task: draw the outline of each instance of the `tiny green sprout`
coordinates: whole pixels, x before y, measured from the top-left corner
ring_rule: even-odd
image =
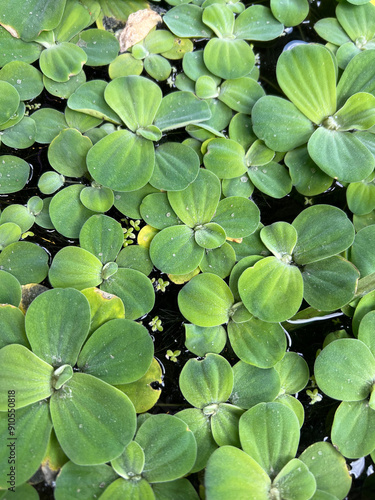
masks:
[[[306,390],[306,394],[311,398],[311,402],[310,400],[309,404],[312,405],[318,402],[322,401],[323,397],[318,391],[318,389],[314,389],[313,391],[309,390]]]
[[[157,283],[155,278],[154,277],[151,281],[155,286],[156,291],[158,291],[165,292],[166,288],[170,283],[169,281],[163,281],[162,277],[157,280]]]
[[[168,349],[166,354],[165,357],[171,361],[173,362],[177,362],[177,358],[181,353],[181,351],[179,350],[173,351]]]
[[[309,206],[313,205],[313,198],[308,197],[304,197],[304,205],[308,205],[306,206],[311,205]]]
[[[159,332],[163,331],[162,322],[157,315],[149,323],[153,332],[159,331]]]
[[[133,240],[129,239],[125,239],[123,245],[123,247],[127,247],[129,245],[133,244],[134,242]]]
[[[21,239],[25,240],[23,239],[26,239],[28,237],[33,237],[34,235],[35,234],[31,231],[27,231],[23,233],[22,232]]]
[[[139,220],[130,220],[130,224],[132,227],[133,228],[137,231],[141,230],[140,229],[139,225],[141,221]]]

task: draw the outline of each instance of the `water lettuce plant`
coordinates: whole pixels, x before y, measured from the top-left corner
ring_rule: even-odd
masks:
[[[43,489],[58,499],[196,500],[201,499],[342,500],[355,492],[369,499],[375,456],[374,420],[375,222],[374,182],[375,130],[375,1],[233,0],[0,0],[0,435],[6,444],[0,453],[0,496],[35,500]]]

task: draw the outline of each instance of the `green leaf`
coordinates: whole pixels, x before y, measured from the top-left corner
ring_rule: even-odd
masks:
[[[375,60],[375,53],[371,50],[364,50],[350,60],[343,73],[338,83],[337,90],[338,106],[340,107],[344,105],[348,98],[358,92],[367,92],[372,94],[375,90],[375,77],[372,73],[371,68]]]
[[[168,200],[167,193],[163,192],[159,192],[157,193],[151,193],[144,197],[140,205],[140,214],[144,221],[146,222],[156,229],[162,229],[179,224],[181,222],[173,210]]]
[[[164,97],[157,112],[154,123],[161,131],[172,130],[183,127],[187,125],[203,122],[211,118],[211,112],[207,102],[199,99],[191,92],[182,91],[180,92],[173,92]]]
[[[348,248],[354,240],[354,228],[351,222],[343,211],[333,206],[325,205],[315,205],[303,210],[294,220],[292,224],[297,231],[298,237],[297,244],[293,253],[293,259],[299,265],[303,265],[325,259],[341,252]]]
[[[198,494],[192,484],[188,479],[184,478],[180,478],[173,481],[162,483],[156,483],[152,485],[152,489],[155,495],[155,500],[176,500],[179,498],[182,500],[198,500]]]
[[[210,421],[211,423],[212,434],[215,441],[219,446],[229,445],[240,446],[239,433],[238,431],[239,419],[244,412],[242,408],[237,407],[230,404],[222,403],[218,405],[209,405],[202,411],[212,413]]]
[[[218,99],[223,102],[232,109],[238,112],[243,113],[250,114],[256,101],[266,94],[260,84],[251,78],[244,77],[239,79],[227,80],[220,86],[220,92]]]
[[[173,142],[167,142],[158,147],[155,154],[155,167],[149,183],[154,187],[166,191],[179,191],[184,189],[195,180],[199,172],[200,163],[199,158],[195,151],[186,145]]]
[[[351,301],[354,297],[357,287],[360,275],[357,269],[349,262],[339,256],[334,256],[327,259],[309,264],[304,267],[302,274],[304,285],[304,299],[312,306],[320,310],[331,311],[342,307]]]
[[[248,8],[238,16],[235,22],[234,34],[238,38],[257,41],[269,41],[277,38],[283,33],[283,25],[276,20],[269,8],[261,5],[253,5]]]
[[[347,42],[351,41],[347,34],[345,32],[336,18],[328,17],[330,18],[326,18],[320,19],[315,23],[314,28],[317,33],[325,40],[335,45],[340,46]]]
[[[155,300],[155,294],[153,286],[149,278],[141,272],[134,269],[127,269],[119,268],[116,273],[101,284],[101,289],[106,292],[116,295],[121,298],[124,304],[126,313],[126,318],[133,320],[137,319],[151,311],[154,306]]]
[[[141,378],[146,373],[150,366],[153,358],[153,342],[146,328],[141,325],[126,319],[114,319],[107,322],[96,330],[90,338],[85,344],[78,359],[78,365],[82,372],[90,374],[111,384],[125,384],[133,382]]]
[[[119,478],[108,486],[104,492],[100,496],[100,500],[120,500],[123,498],[127,498],[130,500],[154,500],[155,498],[150,485],[146,480],[141,478],[137,481],[129,481]]]
[[[194,270],[199,264],[203,257],[204,249],[195,242],[194,231],[185,225],[176,225],[167,227],[155,235],[150,246],[150,256],[151,260],[156,267],[163,272],[171,274],[186,274]]]
[[[330,187],[332,183],[332,178],[323,172],[312,160],[308,153],[306,146],[302,146],[287,153],[284,159],[285,164],[288,166],[290,175],[293,185],[299,193],[305,196],[314,196],[322,193]]]
[[[333,444],[341,454],[348,458],[359,458],[367,455],[373,451],[375,446],[375,412],[369,405],[367,400],[364,401],[342,402],[336,411],[331,433],[331,439]]]
[[[163,16],[163,20],[173,34],[180,37],[189,38],[211,38],[212,32],[209,27],[202,22],[202,17],[203,9],[195,5],[187,5],[181,4],[167,11],[167,13]]]
[[[220,197],[220,183],[218,178],[212,173],[207,170],[200,169],[197,177],[187,188],[181,191],[168,193],[168,198],[171,205],[177,216],[188,226],[192,228],[199,224],[210,222],[217,208]]]
[[[206,250],[204,254],[203,258],[199,265],[202,272],[209,272],[217,275],[221,278],[226,278],[230,273],[236,261],[235,253],[233,249],[227,241],[223,245],[218,248],[211,250]]]
[[[226,500],[232,496],[239,499],[243,499],[248,498],[250,491],[254,500],[267,500],[269,497],[269,491],[271,486],[271,482],[268,476],[261,466],[251,457],[243,451],[237,448],[230,446],[222,446],[212,454],[208,462],[205,475],[205,492],[207,500]]]
[[[112,190],[108,188],[95,184],[89,187],[85,187],[80,194],[80,199],[83,205],[90,210],[98,212],[106,212],[113,206],[114,202],[114,195]]]
[[[271,0],[271,7],[272,13],[279,22],[287,26],[295,26],[301,23],[305,19],[309,12],[309,4],[307,0],[287,0],[285,4],[283,1],[277,0]]]
[[[260,213],[258,208],[253,201],[238,196],[234,196],[223,199],[219,203],[215,215],[211,221],[220,225],[225,231],[228,238],[242,238],[248,236],[254,232],[259,225]]]
[[[240,78],[246,76],[252,69],[255,63],[255,56],[249,44],[245,40],[228,38],[212,38],[206,45],[204,51],[204,62],[210,72],[217,76],[226,80]]]
[[[0,5],[0,13],[3,23],[9,27],[13,35],[30,43],[42,30],[52,30],[57,26],[61,19],[65,5],[66,0],[28,0],[26,7],[23,2],[17,0],[15,4],[11,5],[5,0],[1,0]],[[21,17],[19,14],[21,7],[25,7],[30,11],[25,13]],[[37,17],[35,13],[39,14]]]
[[[19,94],[15,88],[9,83],[5,81],[0,81],[0,96],[1,94],[0,103],[0,125],[6,123],[16,112],[19,106],[20,100]]]
[[[88,500],[95,495],[99,498],[105,488],[118,478],[112,467],[104,464],[95,466],[86,466],[84,469],[84,474],[82,474],[82,466],[77,465],[69,460],[61,469],[56,480],[56,487],[54,493],[56,500],[63,500],[67,498],[71,498],[71,500]],[[77,485],[79,483],[79,490],[77,493]]]
[[[298,459],[293,459],[286,464],[273,481],[272,487],[279,491],[284,498],[292,498],[298,500],[309,500],[316,491],[316,481],[313,474],[311,473],[309,469],[303,462]]]
[[[264,402],[269,402],[273,401],[280,391],[280,379],[278,374],[274,368],[265,369],[254,366],[242,361],[238,361],[233,367],[234,379],[234,384],[232,393],[230,397],[230,402],[243,408],[247,409]]]
[[[199,227],[199,226],[195,228],[195,232],[194,234],[195,240],[198,244],[200,246],[206,249],[214,249],[219,247],[225,243],[226,237],[226,233],[222,227],[215,223],[207,223]]]
[[[31,116],[36,124],[36,141],[42,144],[47,144],[51,142],[62,130],[68,127],[63,113],[51,108],[43,108],[34,112]]]
[[[324,492],[333,495],[341,500],[345,498],[349,492],[351,486],[352,480],[347,467],[346,462],[342,455],[328,442],[316,442],[310,446],[300,455],[299,459],[306,464],[310,471],[314,475],[316,482],[317,492]]]
[[[271,150],[278,151],[289,151],[306,143],[314,131],[313,123],[302,113],[300,112],[294,104],[282,98],[274,96],[263,96],[255,104],[252,111],[252,117],[254,132]]]
[[[90,375],[79,373],[75,373],[71,379],[60,389],[52,395],[50,405],[51,415],[57,438],[63,450],[72,461],[79,465],[94,465],[109,461],[120,455],[132,438],[136,427],[136,416],[134,408],[127,396],[108,384]]]
[[[18,308],[21,300],[22,292],[21,286],[18,280],[11,274],[3,270],[0,270],[0,304],[10,304]]]
[[[197,408],[202,408],[207,416],[211,408],[227,401],[232,392],[233,384],[233,374],[232,369],[228,361],[224,358],[217,354],[209,353],[203,360],[191,359],[185,364],[181,371],[179,381],[180,389],[185,399],[193,406]]]
[[[294,352],[286,352],[284,356],[274,367],[278,374],[279,374],[281,387],[281,393],[294,394],[305,388],[309,380],[309,368],[303,357]]]
[[[220,326],[212,327],[200,327],[193,324],[185,324],[185,346],[192,353],[202,357],[209,353],[214,353],[219,354],[225,346],[227,337],[224,327]]]
[[[79,239],[81,247],[97,257],[103,264],[114,261],[121,249],[124,239],[124,233],[121,224],[112,218],[101,214],[90,217],[84,224],[81,229]]]
[[[79,131],[74,128],[67,128],[60,132],[58,136],[53,139],[48,149],[48,159],[52,167],[59,173],[65,176],[74,177],[81,177],[87,172],[86,159],[86,155],[92,146],[92,142],[88,137],[84,137]]]
[[[81,85],[69,98],[67,103],[70,108],[74,110],[89,114],[91,116],[109,121],[116,124],[120,124],[121,120],[118,115],[107,103],[104,98],[106,87],[107,89],[107,83],[102,80],[92,80]]]
[[[49,207],[49,213],[52,223],[56,230],[64,236],[70,238],[78,238],[81,229],[86,220],[91,217],[95,213],[85,207],[80,200],[80,194],[84,187],[82,184],[73,184],[60,191],[53,197]]]
[[[68,287],[75,288],[79,290],[90,287],[99,285],[102,281],[101,272],[103,266],[99,259],[83,248],[69,246],[61,249],[55,256],[52,262],[49,272],[49,280],[54,288],[64,288]]]
[[[150,76],[156,80],[161,81],[167,80],[171,73],[172,69],[171,64],[165,58],[160,55],[156,54],[152,54],[145,58],[144,67],[146,71]]]
[[[375,34],[375,22],[373,6],[371,5],[362,5],[358,7],[349,4],[343,5],[339,4],[336,9],[336,17],[340,24],[351,39],[359,43],[362,38],[365,42],[372,39]],[[360,2],[352,2],[355,3],[365,3],[360,0]]]
[[[126,77],[121,77],[111,81],[107,86],[104,93],[105,100],[120,117],[131,131],[135,132],[139,128],[146,127],[152,124],[154,120],[162,99],[162,94],[160,89],[157,84],[146,78],[138,76],[128,76]]]
[[[218,38],[224,38],[233,33],[234,23],[234,15],[228,6],[215,3],[208,6],[203,10],[202,19],[203,23],[211,28]]]
[[[8,63],[17,60],[21,60],[26,63],[32,63],[38,59],[41,51],[42,51],[42,46],[33,42],[26,42],[18,38],[13,37],[11,33],[2,26],[0,26],[0,42],[3,49],[2,53],[0,55],[0,66],[3,66]]]
[[[290,50],[283,52],[278,60],[276,72],[278,82],[282,90],[301,112],[313,122],[318,125],[327,117],[333,114],[336,110],[336,72],[333,60],[330,51],[323,46],[318,44],[308,44],[306,45],[299,45]]]
[[[8,390],[15,390],[15,409],[21,408],[49,397],[53,391],[51,383],[53,368],[48,364],[39,358],[25,347],[17,344],[13,344],[3,347],[0,351],[0,358],[4,373],[1,383],[0,411],[8,411]]]
[[[116,387],[126,394],[132,402],[137,413],[144,413],[154,406],[159,398],[162,390],[162,372],[161,367],[157,360],[154,358],[149,369],[143,377],[132,383],[126,384],[116,385]],[[154,388],[157,382],[159,388]]]
[[[298,419],[293,411],[289,408],[278,403],[261,403],[255,406],[242,415],[239,425],[240,437],[242,447],[246,453],[256,460],[271,477],[275,477],[288,462],[295,457],[299,442],[300,435]]]
[[[28,497],[22,490],[22,483],[30,479],[37,471],[47,449],[49,437],[52,429],[52,425],[49,413],[48,404],[44,401],[40,401],[25,408],[20,409],[13,412],[9,408],[8,413],[4,412],[0,413],[0,435],[6,444],[2,449],[0,456],[0,487],[6,489],[12,484],[7,482],[13,478],[9,475],[11,471],[11,466],[15,467],[15,487],[16,493],[20,493],[20,498],[27,500],[34,499],[33,497]],[[10,426],[15,428],[10,437]],[[15,448],[15,457],[10,453]],[[17,393],[15,397],[17,398],[19,394]],[[17,498],[14,494],[12,498]]]
[[[83,49],[87,56],[86,65],[95,67],[109,64],[117,57],[119,50],[119,42],[113,34],[107,31],[100,29],[88,29],[81,32],[70,41]]]
[[[297,417],[298,418],[300,427],[302,427],[304,420],[305,415],[304,408],[301,402],[293,396],[286,394],[279,394],[275,400],[274,401],[284,405],[287,406],[293,410]]]
[[[218,447],[212,436],[210,421],[202,411],[195,408],[188,408],[177,413],[176,416],[185,422],[193,433],[197,443],[197,458],[193,468],[191,469],[191,473],[202,470],[206,465],[209,458],[212,453]]]
[[[143,472],[144,464],[145,460],[144,453],[140,445],[136,441],[131,441],[127,446],[122,454],[111,462],[112,466],[117,473],[118,474],[126,479],[131,480],[135,475],[139,475]]]
[[[150,180],[154,168],[155,158],[154,148],[152,142],[147,140],[132,133],[127,130],[119,130],[106,136],[96,143],[90,150],[87,155],[87,163],[88,169],[95,181],[102,185],[118,191],[134,191],[144,186]]]
[[[297,231],[293,226],[285,222],[279,221],[263,228],[260,233],[260,237],[265,245],[278,259],[283,260],[291,256],[294,248],[297,242]]]
[[[28,116],[24,116],[21,121],[20,121],[13,126],[8,128],[2,132],[1,140],[6,146],[18,149],[25,149],[30,147],[34,144],[36,135],[36,126],[34,120]]]
[[[23,241],[13,243],[7,246],[0,254],[0,269],[8,272],[18,279],[21,285],[24,285],[28,283],[39,283],[44,280],[48,273],[48,254],[42,247],[30,242]]]
[[[43,89],[43,82],[42,75],[38,69],[22,61],[13,61],[4,65],[0,71],[0,80],[8,82],[17,90],[22,101],[33,99],[41,93]]]
[[[331,397],[343,401],[360,401],[366,398],[371,390],[375,373],[375,360],[369,348],[362,342],[356,339],[339,339],[326,346],[318,357],[315,363],[314,371],[317,382],[321,390]]]
[[[67,364],[74,366],[77,360],[79,352],[88,334],[90,325],[90,308],[87,300],[79,291],[71,289],[61,290],[49,290],[35,298],[28,308],[25,320],[26,331],[33,352],[46,362],[55,367]]]
[[[199,326],[207,327],[220,325],[228,322],[230,311],[234,301],[232,293],[227,285],[222,279],[215,275],[210,273],[203,273],[194,277],[183,287],[178,296],[178,305],[181,312],[187,320]]]
[[[77,75],[71,76],[67,82],[57,82],[43,75],[43,82],[44,86],[49,93],[55,96],[59,97],[63,99],[68,99],[82,84],[86,82],[86,77],[85,73],[82,69]],[[70,124],[71,127],[76,128],[75,127]],[[66,108],[65,110],[71,108]]]
[[[30,165],[24,160],[12,155],[0,155],[0,194],[7,194],[16,192],[22,190],[26,184],[30,174]]]
[[[278,324],[272,324],[266,323],[252,316],[251,319],[243,323],[238,323],[230,322],[228,325],[228,334],[231,345],[234,351],[240,360],[260,368],[270,368],[280,361],[284,355],[286,348],[286,338],[283,328]]]
[[[244,271],[239,280],[238,287],[241,298],[246,308],[253,314],[260,319],[267,322],[280,322],[290,318],[297,312],[302,302],[303,292],[303,282],[301,273],[298,268],[292,265],[286,264],[274,257],[267,257],[257,262],[253,267]],[[288,294],[288,301],[284,300]]]
[[[183,421],[174,416],[165,414],[151,415],[141,426],[138,431],[135,440],[143,449],[145,457],[145,462],[143,472],[143,476],[147,481],[156,483],[174,480],[188,473],[194,465],[196,458],[196,442],[193,434]],[[167,455],[164,450],[168,450]]]
[[[338,130],[350,130],[354,129],[359,130],[366,130],[375,125],[375,119],[373,114],[373,110],[375,105],[375,97],[371,94],[363,92],[359,92],[351,96],[346,102],[343,107],[338,110],[334,115],[333,119],[336,125]]]
[[[40,67],[45,76],[57,82],[67,82],[71,76],[77,75],[81,70],[87,59],[86,53],[79,47],[69,42],[61,42],[42,51],[39,61]]]
[[[241,145],[234,140],[222,138],[210,140],[207,146],[207,150],[203,158],[206,169],[212,172],[221,179],[229,179],[240,176],[247,171],[247,167],[245,163],[245,152]]]
[[[103,324],[112,319],[123,318],[125,317],[125,311],[123,303],[120,298],[102,291],[94,287],[83,289],[82,294],[86,297],[89,302],[91,314],[90,334],[93,332]]]

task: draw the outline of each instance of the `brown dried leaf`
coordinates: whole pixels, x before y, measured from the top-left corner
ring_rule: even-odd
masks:
[[[143,9],[135,12],[129,15],[126,25],[120,35],[120,53],[124,52],[137,43],[143,40],[151,30],[154,27],[162,20],[161,16],[154,11],[149,9]]]

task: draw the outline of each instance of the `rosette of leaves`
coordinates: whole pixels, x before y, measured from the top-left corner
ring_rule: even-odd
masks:
[[[278,83],[283,91],[290,100],[274,96],[265,96],[255,103],[252,113],[253,130],[258,137],[264,141],[267,147],[275,151],[290,151],[307,143],[308,154],[323,172],[329,176],[345,182],[356,182],[367,178],[373,171],[375,164],[373,149],[374,136],[368,131],[374,125],[375,117],[373,111],[375,103],[373,78],[368,67],[375,58],[375,51],[365,51],[354,57],[347,66],[336,87],[336,69],[335,58],[327,48],[318,44],[297,45],[290,50],[283,52],[278,60],[276,70]],[[356,131],[362,131],[358,136]],[[302,157],[299,162],[304,162]]]
[[[367,2],[356,3],[354,2],[343,1],[338,4],[336,8],[336,18],[324,18],[318,21],[314,26],[314,28],[320,36],[330,44],[332,49],[336,56],[339,67],[344,69],[352,58],[363,50],[375,49],[375,5]]]
[[[21,344],[13,343],[2,348],[0,352],[4,374],[1,383],[2,391],[0,420],[2,434],[8,434],[7,413],[7,401],[9,386],[15,391],[15,404],[17,427],[17,454],[19,461],[17,484],[21,484],[36,471],[46,452],[52,426],[62,450],[75,463],[83,465],[96,465],[113,459],[120,455],[132,439],[136,428],[136,416],[134,408],[128,397],[112,385],[137,380],[147,371],[153,358],[153,342],[144,326],[125,319],[114,319],[106,322],[88,337],[91,321],[90,305],[86,297],[79,291],[72,289],[56,289],[46,291],[34,299],[26,312],[24,326],[30,349]],[[7,462],[5,451],[1,458],[2,475],[5,487]]]
[[[193,324],[186,326],[186,337],[187,347],[197,354],[202,355],[208,352],[220,351],[224,346],[226,341],[226,335],[220,325],[228,323],[228,335],[233,349],[238,357],[245,362],[261,368],[270,368],[283,358],[286,348],[285,333],[281,325],[267,323],[253,316],[245,307],[240,298],[237,285],[238,279],[244,270],[263,257],[257,256],[239,263],[233,268],[230,278],[231,289],[219,276],[212,273],[205,272],[191,278],[189,282],[179,291],[178,300],[179,308],[184,317]]]
[[[26,238],[27,232],[33,225],[35,223],[39,226],[46,229],[53,229],[53,225],[49,216],[49,206],[51,199],[46,197],[43,201],[39,196],[33,196],[28,201],[26,205],[12,204],[5,207],[0,217],[0,225],[11,224],[13,226],[7,225],[8,230],[3,229],[7,234],[9,229],[11,232],[7,235],[14,241],[18,241],[21,237]],[[19,229],[15,229],[14,225],[17,225]],[[19,231],[19,236],[17,239],[16,237]]]
[[[263,96],[264,92],[262,88],[256,81],[259,74],[258,68],[254,66],[250,73],[245,77],[223,81],[217,76],[208,70],[204,62],[204,55],[203,50],[197,50],[193,52],[185,54],[183,61],[183,68],[184,72],[177,75],[175,85],[181,90],[188,90],[194,92],[198,97],[207,101],[211,109],[212,117],[208,121],[195,125],[190,125],[186,127],[187,132],[193,137],[201,141],[215,136],[224,137],[221,131],[227,127],[232,115],[231,110],[237,111],[249,114],[256,100]]]
[[[242,273],[238,281],[239,294],[246,308],[255,316],[266,322],[278,322],[288,320],[298,311],[303,298],[313,307],[320,310],[331,311],[343,306],[353,299],[360,273],[352,264],[339,255],[350,246],[354,239],[354,228],[344,212],[335,207],[326,205],[316,205],[306,209],[291,223],[277,222],[260,230],[260,237],[265,246],[272,252],[272,256],[261,259]]]
[[[109,65],[109,74],[111,79],[124,76],[133,75],[140,75],[144,69],[153,79],[160,81],[166,80],[171,75],[172,67],[168,59],[178,60],[183,58],[184,54],[193,50],[193,45],[190,39],[180,39],[176,37],[170,32],[166,30],[153,30],[148,34],[144,40],[132,46],[128,53],[121,54]]]
[[[250,45],[245,40],[252,40],[263,41],[275,39],[283,33],[283,25],[276,20],[269,9],[260,5],[251,6],[235,17],[235,15],[225,2],[205,2],[202,7],[188,4],[178,5],[167,12],[163,18],[164,22],[175,35],[183,37],[202,38],[211,38],[204,48],[204,62],[210,72],[224,79],[233,79],[245,76],[252,70],[255,62],[255,56]]]
[[[205,475],[205,492],[207,500],[224,500],[233,496],[240,499],[255,497],[260,500],[276,499],[307,500],[314,497],[338,499],[343,500],[349,491],[351,483],[345,460],[333,446],[325,442],[314,443],[301,454],[299,458],[295,458],[300,438],[298,421],[292,410],[279,403],[259,403],[243,414],[239,422],[239,433],[242,450],[231,446],[223,446],[213,452],[208,462]]]
[[[95,4],[86,0],[81,1],[75,0],[64,0],[41,2],[37,0],[31,0],[26,8],[31,9],[27,15],[17,15],[24,8],[21,1],[19,8],[13,4],[12,8],[5,2],[1,2],[0,9],[2,23],[13,36],[27,42],[36,42],[45,49],[40,52],[39,62],[40,68],[47,80],[47,86],[51,84],[51,80],[55,82],[68,82],[70,78],[81,72],[83,66],[86,62],[95,66],[108,63],[115,58],[118,52],[119,45],[115,37],[110,33],[105,33],[100,30],[91,30],[76,38],[82,31],[94,22],[99,13],[98,9],[91,9]],[[32,12],[42,12],[37,16]]]
[[[255,231],[259,223],[259,210],[253,201],[239,197],[230,197],[220,201],[220,183],[215,174],[201,168],[195,181],[184,190],[168,192],[166,196],[162,193],[149,194],[143,201],[140,208],[143,219],[152,226],[161,230],[153,238],[150,247],[150,257],[155,266],[162,271],[171,274],[186,274],[194,270],[201,264],[206,250],[218,249],[226,243],[226,238],[241,238]]]
[[[126,248],[121,251],[124,240],[124,231],[120,224],[110,217],[101,214],[90,217],[83,226],[79,234],[80,247],[68,246],[61,249],[54,257],[49,273],[49,279],[52,286],[64,288],[71,287],[80,290],[90,287],[99,286],[101,290],[119,296],[124,303],[127,319],[137,319],[150,311],[154,305],[155,295],[151,280],[146,276],[152,271],[146,250],[140,248],[136,258],[138,262],[135,269],[127,257],[127,252]]]
[[[232,139],[222,138],[217,138],[209,141],[206,146],[206,151],[203,158],[203,162],[206,168],[214,173],[221,179],[228,181],[232,181],[232,185],[227,181],[224,186],[227,192],[235,191],[238,184],[244,183],[247,179],[262,192],[274,198],[281,198],[287,195],[292,189],[292,182],[288,170],[282,165],[275,161],[275,152],[270,149],[259,139],[255,140],[246,151],[241,144]]]
[[[193,487],[183,476],[189,473],[194,463],[197,452],[196,442],[193,434],[183,421],[176,416],[164,414],[157,415],[146,415],[144,419],[139,421],[139,427],[133,441],[129,443],[122,454],[112,461],[110,466],[102,464],[83,468],[71,462],[66,463],[57,477],[55,494],[56,500],[62,500],[66,498],[87,500],[94,497],[102,499],[137,498],[144,500],[161,500],[165,498],[181,498],[185,500],[198,500],[198,496]]]
[[[82,85],[68,100],[68,106],[73,109],[120,124],[125,124],[128,129],[118,130],[102,138],[91,148],[86,158],[88,170],[95,181],[101,185],[117,191],[135,191],[149,182],[158,189],[173,190],[183,189],[191,183],[198,174],[199,160],[195,152],[186,145],[167,142],[154,149],[154,143],[160,140],[163,132],[210,119],[211,113],[206,102],[200,100],[190,92],[173,92],[163,98],[159,86],[147,78],[136,76],[114,78],[108,85],[103,81],[95,80]]]

